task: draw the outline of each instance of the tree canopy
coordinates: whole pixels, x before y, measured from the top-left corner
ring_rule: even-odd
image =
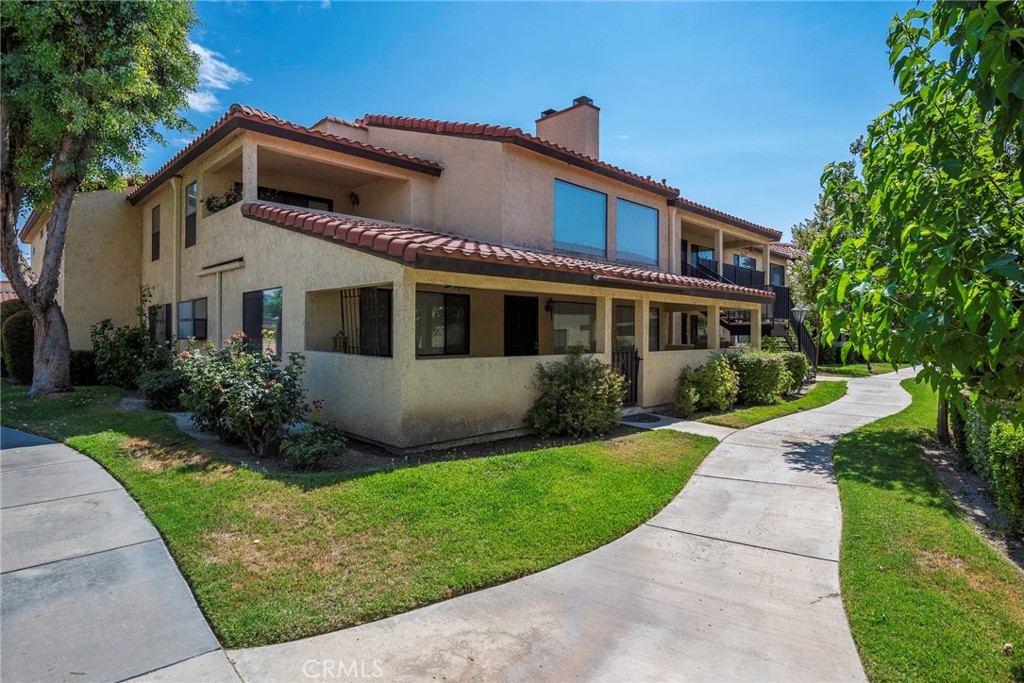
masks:
[[[922,377],[946,396],[962,389],[999,398],[1021,400],[1024,383],[1024,272],[1020,266],[1024,245],[1024,199],[1021,158],[1024,136],[1024,6],[1008,2],[939,3],[927,13],[916,8],[894,19],[889,35],[890,61],[902,98],[869,125],[860,174],[851,175],[844,164],[829,165],[822,178],[825,198],[834,208],[833,226],[813,243],[814,273],[826,279],[819,301],[826,341],[848,332],[848,345],[869,358],[923,364]]]
[[[0,143],[0,211],[3,221],[0,261],[15,290],[33,313],[36,341],[34,389],[45,392],[67,388],[67,329],[55,300],[68,216],[75,193],[85,180],[95,180],[114,190],[124,185],[123,176],[136,173],[149,141],[162,141],[160,129],[187,130],[192,126],[178,113],[187,107],[187,93],[197,87],[198,57],[189,47],[188,34],[196,20],[192,3],[181,0],[127,0],[119,2],[43,2],[2,0],[0,87]],[[17,245],[17,222],[26,207],[50,209],[46,245],[38,275],[30,270]]]

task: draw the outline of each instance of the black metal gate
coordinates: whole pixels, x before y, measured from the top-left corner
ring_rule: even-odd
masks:
[[[637,382],[640,359],[638,351],[634,348],[629,350],[613,351],[612,356],[612,367],[624,376],[626,381],[626,396],[624,400],[624,406],[636,406],[638,399]]]

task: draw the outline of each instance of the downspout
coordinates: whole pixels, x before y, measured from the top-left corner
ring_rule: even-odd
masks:
[[[181,252],[183,241],[182,225],[183,217],[181,197],[181,185],[183,177],[179,174],[171,178],[173,217],[173,238],[174,242],[172,250],[172,292],[173,296],[172,309],[172,329],[176,337],[178,328],[178,304],[181,299]]]

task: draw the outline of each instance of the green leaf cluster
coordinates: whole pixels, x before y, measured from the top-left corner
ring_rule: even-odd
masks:
[[[890,60],[902,97],[869,126],[858,174],[842,163],[827,166],[822,178],[824,197],[834,209],[833,225],[812,244],[813,274],[824,286],[817,299],[826,343],[848,334],[843,357],[854,349],[866,358],[922,364],[921,377],[947,397],[960,390],[1019,401],[1024,383],[1024,334],[1021,327],[1024,304],[1024,209],[1020,157],[1020,94],[1015,83],[1024,76],[1024,12],[1019,4],[997,3],[937,3],[928,13],[915,9],[894,20],[889,38]]]

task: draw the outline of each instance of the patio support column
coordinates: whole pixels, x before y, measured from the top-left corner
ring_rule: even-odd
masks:
[[[613,330],[612,297],[597,297],[596,302],[595,335],[597,346],[597,353],[602,356],[602,360],[607,363],[611,361]]]
[[[258,200],[258,150],[255,141],[247,138],[243,141],[242,148],[242,163],[243,201],[250,202]]]
[[[757,348],[761,348],[761,334],[762,310],[760,306],[751,311],[751,325],[750,342],[753,347]]]
[[[723,231],[719,229],[715,233],[715,256],[717,263],[717,273],[720,277],[723,275],[724,253],[724,242]]]
[[[404,367],[415,362],[416,334],[415,324],[416,314],[416,284],[408,275],[408,271],[404,269],[403,278],[395,281],[392,299],[393,328],[392,353],[394,360]]]
[[[644,361],[648,353],[650,329],[649,320],[650,301],[646,299],[634,301],[635,309],[635,335],[637,352],[641,360],[637,379],[638,383],[637,392],[637,403],[640,407],[649,406],[646,395],[646,385],[645,378],[649,364]]]
[[[767,290],[771,284],[770,271],[771,267],[770,254],[770,243],[766,243],[764,246],[764,261],[763,265],[764,273],[764,283]]]
[[[713,306],[709,305],[707,309],[707,343],[708,349],[718,349],[720,346],[720,307],[716,305]]]

